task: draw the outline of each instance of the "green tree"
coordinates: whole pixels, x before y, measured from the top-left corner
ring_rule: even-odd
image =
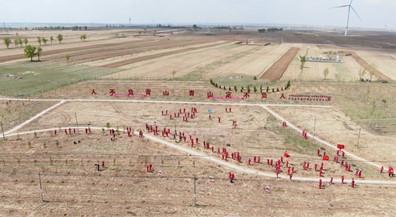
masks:
[[[58,39],[59,44],[61,44],[63,40],[63,35],[62,34],[58,34],[57,37],[57,41]]]
[[[42,39],[41,39],[45,46],[46,44],[47,46],[47,41],[49,40],[43,37]]]
[[[11,39],[9,37],[5,37],[4,36],[3,41],[7,48],[7,50],[12,43]]]
[[[372,81],[374,73],[371,71],[369,72],[370,80],[371,81]]]
[[[35,55],[36,47],[32,45],[28,45],[24,48],[24,52],[26,57],[31,59],[31,62],[33,62],[33,58]]]
[[[39,46],[38,45],[36,54],[38,58],[38,61],[41,61],[40,58],[42,52],[42,48]]]
[[[80,36],[80,40],[83,41],[85,41],[87,38],[86,34],[84,34]]]
[[[291,85],[289,80],[286,85],[286,88],[284,89],[289,89]]]
[[[42,42],[42,38],[41,37],[37,37],[37,41],[41,47]]]
[[[324,78],[325,81],[329,73],[329,69],[327,68],[325,68],[323,72]]]
[[[19,44],[18,38],[15,38],[14,40],[14,44],[15,48],[17,48]]]
[[[303,56],[300,55],[299,57],[300,59],[300,64],[301,62],[300,67],[300,68],[302,71],[306,62],[306,56],[305,55]]]
[[[53,36],[50,36],[51,46],[52,44],[54,39]]]
[[[20,38],[18,38],[18,43],[20,47],[23,47],[23,40]]]
[[[26,44],[30,41],[26,38],[25,39],[24,37],[23,42],[25,45],[26,46],[28,45]]]

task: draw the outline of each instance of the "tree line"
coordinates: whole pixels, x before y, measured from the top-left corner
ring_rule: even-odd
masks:
[[[12,42],[12,39],[8,37],[4,37],[3,40],[5,46],[6,46],[8,50],[13,43],[15,47],[15,48],[20,47],[27,46],[29,41],[27,38],[21,38],[19,37],[15,38]],[[50,38],[41,37],[37,37],[36,39],[39,45],[42,46],[42,45],[46,46],[49,40],[52,46],[53,42],[55,39],[53,36],[48,37]],[[56,40],[57,40],[59,44],[61,44],[63,40],[63,36],[62,34],[59,34],[56,36]],[[86,34],[82,34],[80,37],[80,39],[82,42],[87,40],[87,38],[88,38]]]
[[[23,47],[23,45],[26,47],[28,45],[29,41],[27,38],[16,38],[12,41],[9,37],[4,37],[3,40],[5,46],[9,49],[12,44],[14,44],[15,48],[19,47]],[[49,39],[45,38],[46,37],[37,37],[36,39],[40,46],[43,45],[47,45],[48,41],[49,40],[51,43],[52,44],[54,40],[54,37],[52,36],[51,35]],[[58,34],[56,37],[57,40],[59,44],[61,44],[63,40],[63,36],[62,34]]]
[[[268,29],[262,28],[264,29],[258,29],[259,34],[260,33],[269,32],[276,32],[283,31],[283,28],[266,28]]]
[[[75,31],[80,30],[78,31],[84,30],[88,30],[88,27],[86,26],[74,26],[70,27],[60,26],[48,26],[50,27],[45,26],[43,27],[35,27],[31,29],[34,30],[71,30]]]

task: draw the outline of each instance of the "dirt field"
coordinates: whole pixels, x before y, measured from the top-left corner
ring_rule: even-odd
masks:
[[[283,75],[283,74],[288,67],[290,63],[295,57],[297,53],[299,50],[299,48],[293,47],[292,47],[278,60],[266,71],[265,71],[261,77],[261,79],[270,80],[270,81],[275,80],[279,80]]]
[[[2,152],[13,150],[1,159],[0,169],[2,174],[1,179],[2,198],[0,214],[10,216],[18,216],[27,214],[42,215],[140,215],[148,215],[161,216],[165,213],[172,216],[189,215],[216,215],[253,216],[265,214],[276,216],[300,216],[296,211],[302,208],[306,209],[301,216],[311,215],[324,216],[331,214],[335,216],[356,215],[375,216],[379,213],[385,216],[391,216],[390,210],[395,206],[390,200],[383,198],[392,196],[388,186],[359,186],[354,189],[346,185],[326,185],[324,190],[317,189],[317,184],[293,182],[271,178],[261,178],[236,172],[236,182],[232,185],[226,178],[230,170],[221,166],[216,166],[203,159],[176,152],[172,149],[135,137],[131,138],[121,133],[115,142],[111,142],[108,135],[94,130],[92,135],[87,136],[38,134],[36,139],[33,135],[21,136],[20,140],[10,139],[5,147],[0,140]],[[198,206],[193,206],[193,176],[198,177],[196,202]],[[41,171],[44,204],[40,202],[38,173],[34,171]],[[98,173],[93,164],[105,160],[105,168]],[[154,173],[145,173],[146,162],[154,165]],[[81,144],[73,145],[73,141],[81,140]],[[263,191],[266,186],[270,188],[270,193]],[[163,179],[158,176],[159,170],[164,175]],[[290,201],[290,197],[302,199]],[[52,141],[60,141],[59,144]]]
[[[1,48],[0,57],[3,87],[0,96],[28,96],[39,101],[19,101],[0,99],[1,120],[5,132],[62,100],[65,102],[17,130],[16,134],[0,140],[0,216],[252,216],[392,216],[395,205],[392,199],[395,191],[395,180],[387,175],[387,168],[395,164],[396,100],[395,82],[379,83],[380,75],[368,72],[368,67],[373,68],[394,80],[394,35],[385,33],[381,34],[352,33],[352,37],[344,37],[332,32],[297,32],[259,33],[255,30],[204,30],[191,31],[187,29],[136,29],[64,31],[64,44],[45,45],[41,63],[28,63],[22,55],[22,48]],[[297,126],[332,144],[344,143],[348,152],[384,167],[384,174],[377,167],[349,155],[341,159],[351,165],[351,172],[332,160],[337,151],[313,139],[307,139],[289,126],[283,127],[271,110]],[[300,61],[294,56],[306,54],[310,56],[342,55],[343,63],[306,62],[304,69],[300,71]],[[20,37],[28,37],[32,44],[36,44],[36,37],[56,35],[56,31],[19,31]],[[276,81],[268,82],[253,79],[277,65],[283,70],[276,70]],[[294,100],[293,95],[332,97],[330,102],[304,99]],[[275,168],[266,162],[271,159],[276,161],[282,157],[280,178],[275,178]],[[136,132],[143,129],[145,137],[129,136],[124,130],[129,126]],[[249,98],[243,100],[242,86],[249,86],[251,92]],[[158,127],[159,134],[155,135],[144,128],[146,124]],[[360,63],[351,56],[344,55],[353,51],[363,59]],[[261,99],[260,85],[265,92],[268,86],[268,99]],[[318,150],[330,157],[329,162],[316,154]],[[232,184],[228,177],[229,172],[235,172],[236,180]],[[88,34],[87,43],[79,40],[80,34]],[[152,164],[155,171],[145,172],[146,164]],[[224,99],[229,87],[232,91],[232,99]],[[325,180],[322,190],[318,188],[318,178]],[[169,136],[161,135],[164,127],[172,132]],[[210,79],[220,83],[221,89],[210,84]],[[207,92],[212,91],[216,99],[207,99]],[[322,176],[314,166],[323,164]],[[341,175],[346,178],[348,184],[339,184]],[[232,154],[237,152],[242,156],[240,163]],[[86,136],[84,128],[92,127],[92,133]],[[115,88],[117,96],[109,96],[109,90]],[[110,136],[108,126],[116,131],[115,136]],[[293,178],[289,180],[288,173],[294,166]],[[290,89],[283,90],[287,81],[291,81]],[[327,182],[333,176],[336,182],[332,186]],[[351,177],[356,180],[356,188],[351,187]],[[354,174],[356,170],[362,170],[362,178]],[[302,169],[305,162],[311,163],[309,169]],[[134,96],[127,96],[129,88],[134,90]],[[185,135],[186,140],[178,134],[173,136],[174,130]],[[70,63],[66,63],[65,54],[71,55]],[[105,164],[98,172],[95,164]],[[152,91],[150,96],[144,96],[147,88]],[[210,143],[210,149],[203,146],[203,141]],[[163,90],[169,90],[169,96],[163,96]],[[195,90],[195,96],[189,96],[189,90]],[[369,65],[363,71],[362,61]],[[192,118],[192,107],[198,109]],[[194,185],[196,190],[196,204],[194,204]],[[183,121],[183,116],[189,114],[188,121]],[[326,77],[323,72],[326,68],[330,71]],[[83,127],[74,133],[76,125]],[[254,162],[254,157],[260,157],[260,162]],[[43,201],[40,197],[40,178]],[[126,38],[116,38],[122,33]],[[292,156],[286,159],[285,152]]]
[[[359,49],[355,52],[364,59],[371,66],[385,74],[386,76],[391,78],[392,80],[396,80],[396,75],[395,71],[396,63],[395,52],[387,52],[375,50],[367,50]]]
[[[368,71],[364,72],[364,67],[357,63],[353,57],[343,55],[345,51],[339,49],[339,47],[329,46],[322,46],[304,45],[301,49],[298,55],[304,56],[304,55],[316,57],[327,56],[326,52],[343,52],[338,55],[342,58],[343,63],[311,62],[307,61],[304,66],[304,70],[301,70],[301,62],[297,57],[293,59],[289,66],[283,75],[281,79],[286,80],[321,81],[339,81],[348,82],[357,81],[361,79],[367,79],[376,80],[376,76],[370,74]],[[324,73],[325,69],[328,69],[329,73],[325,76]]]
[[[393,145],[396,141],[394,136],[378,136],[364,130],[361,130],[359,139],[359,130],[361,127],[340,111],[338,111],[334,108],[329,109],[321,108],[305,109],[289,108],[272,108],[277,112],[298,125],[303,128],[313,132],[315,125],[315,134],[319,137],[331,142],[334,144],[341,143],[347,145],[347,149],[363,157],[372,161],[377,161],[381,164],[385,165],[389,165],[393,163],[394,157],[391,153],[396,153],[396,147]]]

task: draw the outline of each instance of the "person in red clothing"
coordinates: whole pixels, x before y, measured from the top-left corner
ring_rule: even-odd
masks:
[[[388,172],[389,177],[391,177],[392,176],[393,178],[394,174],[394,168],[393,167],[389,167]]]

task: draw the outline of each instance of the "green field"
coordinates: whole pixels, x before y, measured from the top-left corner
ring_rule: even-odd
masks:
[[[71,65],[58,63],[36,62],[32,63],[28,62],[19,63],[4,65],[0,65],[0,96],[4,96],[23,97],[32,96],[37,94],[82,81],[98,78],[98,77],[116,72],[116,70],[114,69],[93,67],[81,65]]]

